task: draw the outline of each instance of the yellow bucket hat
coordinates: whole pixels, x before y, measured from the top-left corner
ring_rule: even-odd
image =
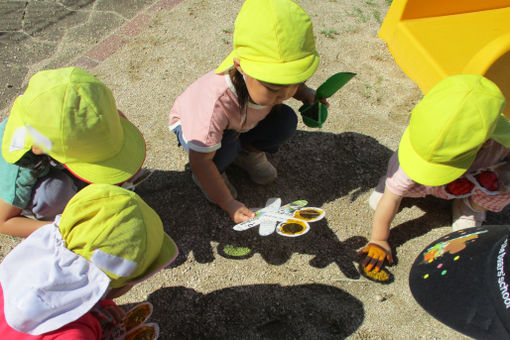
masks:
[[[5,302],[4,313],[7,323],[13,328],[21,332],[36,335],[43,334],[59,328],[77,319],[86,313],[112,289],[132,285],[147,278],[171,263],[179,253],[172,239],[164,232],[160,217],[136,193],[111,184],[90,184],[79,192],[70,200],[61,216],[57,216],[54,222],[38,228],[5,256],[0,266],[0,281]]]
[[[2,154],[8,162],[15,163],[33,146],[37,146],[50,156],[67,167],[76,176],[88,182],[119,184],[131,178],[141,167],[145,159],[145,141],[138,129],[126,119],[120,117],[112,93],[100,80],[78,68],[70,67],[61,69],[40,71],[31,78],[24,94],[15,100],[7,121],[2,142]]]
[[[59,223],[59,228],[68,249],[92,262],[111,278],[110,288],[118,288],[128,284],[134,284],[146,279],[173,261],[177,254],[177,249],[175,243],[164,231],[162,222],[158,214],[141,199],[136,193],[113,185],[103,184],[91,184],[78,192],[69,202],[64,210]]]
[[[247,0],[243,5],[236,19],[233,40],[234,49],[217,69],[215,73],[222,73],[232,67],[234,58],[239,58],[242,70],[251,77],[264,82],[284,85],[301,83],[311,77],[319,65],[319,56],[316,50],[312,22],[307,13],[297,4],[290,0]]]
[[[502,113],[505,103],[505,99],[499,88],[491,81],[479,75],[456,75],[444,79],[428,92],[412,111],[409,125],[404,132],[399,145],[398,154],[400,164],[404,172],[414,181],[424,185],[433,186],[439,186],[450,182],[461,176],[472,164],[480,148],[489,138],[507,147],[510,147],[510,123]]]

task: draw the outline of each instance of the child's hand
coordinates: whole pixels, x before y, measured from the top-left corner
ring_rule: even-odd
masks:
[[[375,267],[375,272],[379,272],[383,265],[385,260],[388,260],[388,264],[393,264],[393,260],[390,246],[387,241],[371,241],[370,243],[359,251],[358,252],[358,256],[360,256],[367,252],[366,258],[361,263],[363,267],[366,267],[367,271],[371,271]]]
[[[124,310],[120,307],[116,305],[109,305],[103,307],[104,311],[109,314],[113,318],[112,322],[115,324],[118,324],[122,322],[126,314]]]
[[[120,307],[114,304],[103,306],[99,305],[101,304],[96,304],[90,312],[103,324],[107,324],[116,325],[122,323],[126,314],[124,310]]]
[[[236,200],[233,199],[225,204],[224,203],[224,208],[228,213],[232,220],[236,223],[240,223],[248,220],[254,217],[255,217],[255,213],[250,210],[242,203]]]
[[[315,101],[315,97],[316,91],[312,89],[303,83],[301,83],[295,95],[294,94],[294,98],[301,101],[305,104],[313,104]],[[329,108],[329,104],[326,98],[322,98],[318,100]]]
[[[326,106],[326,108],[329,108],[330,105],[328,101],[327,102],[327,98],[320,98],[319,100],[322,104]]]

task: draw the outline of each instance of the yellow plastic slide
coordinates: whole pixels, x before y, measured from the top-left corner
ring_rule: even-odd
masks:
[[[510,0],[393,0],[392,4],[378,34],[386,42],[391,53],[400,67],[425,93],[441,79],[454,74],[481,74],[495,82],[505,95],[508,103],[505,114],[510,118]]]

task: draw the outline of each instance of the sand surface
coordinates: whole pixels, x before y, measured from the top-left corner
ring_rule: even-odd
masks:
[[[280,173],[276,182],[266,188],[253,184],[241,169],[232,167],[226,171],[239,192],[239,199],[249,207],[261,207],[269,197],[281,197],[283,202],[304,199],[326,211],[326,219],[311,224],[311,231],[302,237],[286,238],[276,234],[262,238],[253,230],[238,232],[232,230],[233,224],[222,210],[208,203],[192,181],[186,153],[177,146],[175,137],[167,128],[168,114],[174,100],[195,79],[217,66],[232,49],[233,23],[242,1],[185,0],[172,10],[155,17],[148,28],[118,52],[91,71],[113,90],[118,106],[143,133],[147,142],[146,166],[155,168],[157,172],[136,191],[161,215],[166,230],[177,243],[181,253],[174,264],[136,287],[117,301],[124,306],[149,299],[156,308],[152,320],[160,324],[162,339],[261,339],[338,339],[348,337],[354,339],[465,338],[432,318],[414,301],[408,286],[408,272],[418,253],[433,240],[450,231],[450,203],[436,199],[406,200],[394,221],[390,241],[395,250],[396,264],[388,268],[394,277],[392,284],[383,285],[369,281],[358,274],[356,251],[369,240],[373,213],[366,201],[386,168],[386,162],[397,147],[410,111],[423,95],[420,89],[401,71],[377,33],[389,6],[386,0],[302,0],[298,1],[312,18],[321,63],[317,72],[307,83],[315,88],[335,72],[348,71],[358,73],[344,88],[330,98],[329,118],[322,129],[307,128],[300,120],[297,133],[278,153],[269,157]],[[18,240],[7,236],[1,236],[2,254],[6,254]],[[238,257],[226,254],[232,246],[248,248],[248,254]],[[489,220],[497,223],[503,217],[490,215]],[[297,110],[300,103],[290,99],[289,104]]]

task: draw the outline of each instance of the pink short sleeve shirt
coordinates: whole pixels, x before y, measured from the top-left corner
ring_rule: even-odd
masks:
[[[250,130],[269,114],[272,108],[249,103],[246,112],[241,112],[235,90],[228,74],[215,74],[214,71],[210,71],[190,85],[176,100],[170,112],[169,121],[170,131],[180,125],[182,130],[182,134],[190,149],[200,152],[210,152],[215,151],[221,147],[221,142],[224,130],[234,130],[242,133]]]
[[[438,187],[425,186],[415,182],[405,174],[400,165],[398,158],[398,152],[395,152],[389,160],[385,183],[387,188],[394,194],[405,197],[423,197],[427,195],[432,195],[441,198],[448,199],[455,198],[445,192],[445,186],[436,186]],[[501,162],[506,161],[510,156],[510,150],[502,145],[492,140],[488,140],[479,151],[473,163],[466,173],[467,174],[496,165]],[[499,211],[510,202],[510,194],[503,193],[491,196],[477,189],[473,193],[473,198],[479,205],[493,211]]]

